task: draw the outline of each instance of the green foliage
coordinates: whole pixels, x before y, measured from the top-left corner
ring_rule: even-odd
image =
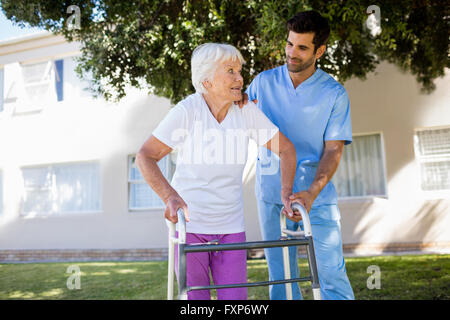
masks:
[[[396,1],[380,0],[376,3],[381,9],[381,34],[373,38],[364,27],[367,18],[366,9],[373,1],[345,0],[334,1],[280,0],[145,0],[125,1],[103,0],[74,0],[69,2],[53,0],[2,0],[1,5],[6,17],[20,25],[37,26],[63,35],[70,41],[77,40],[82,43],[82,53],[77,70],[80,75],[92,81],[92,90],[111,100],[117,100],[123,97],[127,85],[148,89],[149,93],[167,97],[176,102],[194,91],[190,74],[190,59],[193,49],[201,43],[210,42],[225,42],[235,45],[242,53],[247,62],[243,69],[244,80],[247,85],[255,75],[262,71],[284,63],[284,50],[286,35],[285,22],[297,12],[312,9],[317,10],[328,19],[332,31],[326,52],[318,63],[320,67],[342,81],[355,77],[364,79],[367,73],[373,71],[381,60],[387,60],[414,74],[425,92],[431,92],[434,88],[433,80],[444,75],[445,68],[449,66],[449,14],[446,0],[400,0]],[[80,9],[81,28],[69,30],[67,20],[71,14],[66,12],[69,5],[77,5]]]

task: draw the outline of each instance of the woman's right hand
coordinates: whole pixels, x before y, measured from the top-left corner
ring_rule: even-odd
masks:
[[[184,211],[185,217],[186,222],[189,222],[189,217],[187,205],[181,197],[177,194],[177,195],[170,196],[167,201],[165,213],[164,214],[165,218],[174,223],[178,222],[177,210],[181,208]]]

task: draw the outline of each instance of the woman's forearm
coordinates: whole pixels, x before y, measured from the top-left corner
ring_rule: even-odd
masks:
[[[293,191],[293,185],[295,177],[296,171],[297,161],[295,149],[293,145],[280,153],[281,179],[281,186],[282,194],[286,195],[290,195]]]
[[[281,183],[282,195],[282,200],[292,194],[293,190],[293,185],[296,173],[297,161],[295,148],[291,141],[284,136],[280,131],[264,146],[278,155],[280,159]]]
[[[144,179],[147,183],[163,201],[167,206],[167,201],[171,196],[178,195],[176,191],[172,188],[167,180],[162,173],[158,165],[156,160],[146,155],[142,152],[139,152],[136,157],[136,163]]]

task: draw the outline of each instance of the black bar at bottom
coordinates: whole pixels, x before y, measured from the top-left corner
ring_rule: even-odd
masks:
[[[284,280],[277,280],[260,282],[246,283],[235,284],[223,285],[199,286],[188,287],[186,291],[201,290],[212,289],[233,288],[244,287],[248,287],[265,286],[273,284],[280,284],[297,282],[312,281],[312,277],[305,277],[301,278],[296,278]]]

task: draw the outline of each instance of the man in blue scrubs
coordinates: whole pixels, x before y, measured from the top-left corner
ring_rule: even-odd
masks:
[[[349,100],[346,90],[327,73],[316,67],[316,61],[325,52],[330,30],[327,20],[315,11],[300,12],[287,22],[288,36],[285,49],[287,64],[262,72],[255,78],[247,89],[248,99],[257,101],[258,106],[290,141],[294,144],[297,152],[297,170],[292,198],[302,203],[309,212],[312,228],[322,299],[354,299],[354,294],[347,276],[343,254],[340,220],[340,214],[337,204],[337,193],[330,180],[337,168],[345,145],[351,143],[352,136]],[[260,148],[257,162],[255,191],[258,203],[258,210],[263,240],[280,239],[280,212],[282,207],[279,158],[266,149]],[[265,249],[270,281],[284,279],[282,248]],[[270,299],[286,299],[285,284],[270,286]],[[290,260],[292,277],[299,277],[296,247],[290,247]],[[288,228],[293,230],[302,225],[301,216],[295,215],[288,220]],[[302,299],[298,284],[293,282],[292,295],[294,299]]]

